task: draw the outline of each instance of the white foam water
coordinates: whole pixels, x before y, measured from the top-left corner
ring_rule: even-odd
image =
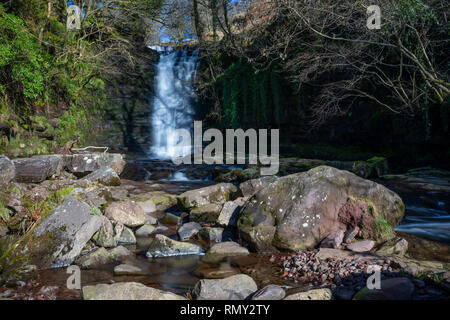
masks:
[[[157,51],[160,55],[160,59],[157,65],[155,96],[152,102],[152,115],[150,120],[152,129],[152,146],[150,149],[150,156],[154,158],[163,159],[171,159],[177,157],[183,157],[192,153],[192,146],[188,145],[181,148],[176,146],[179,138],[175,131],[177,129],[186,129],[191,130],[193,121],[194,111],[192,103],[195,93],[193,85],[196,74],[198,59],[198,50],[193,51],[175,50],[171,47],[163,46],[151,46],[150,48]]]

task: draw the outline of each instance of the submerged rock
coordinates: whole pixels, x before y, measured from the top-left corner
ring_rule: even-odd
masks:
[[[115,267],[114,268],[114,275],[118,276],[129,275],[137,275],[137,276],[141,275],[145,275],[147,273],[140,268],[139,267],[127,264],[121,264]]]
[[[404,204],[398,195],[383,186],[371,181],[363,179],[349,172],[325,166],[320,166],[309,171],[280,178],[255,194],[246,204],[240,213],[238,224],[238,230],[243,239],[258,251],[273,250],[272,246],[282,249],[296,250],[314,247],[320,243],[324,238],[337,229],[345,230],[349,227],[354,226],[364,227],[364,238],[374,239],[378,241],[383,241],[390,238],[394,235],[393,229],[402,219],[404,212]]]
[[[207,263],[216,263],[222,261],[225,257],[232,256],[246,256],[250,254],[247,248],[242,247],[237,243],[230,241],[226,242],[220,243],[214,245],[208,250],[206,254],[203,258],[203,261]]]
[[[82,289],[82,295],[84,300],[186,300],[184,297],[168,292],[146,286],[140,283],[132,282],[121,282],[123,283],[107,284],[101,284],[94,286],[84,286]]]
[[[202,254],[202,249],[198,246],[194,244],[183,242],[173,240],[163,235],[159,234],[158,233],[152,241],[149,246],[146,256],[150,258],[164,257],[184,255],[198,254]]]
[[[144,225],[147,219],[147,217],[142,209],[139,205],[132,201],[123,201],[119,202],[115,202],[111,204],[106,208],[105,215],[107,217],[113,221],[124,225],[130,227],[138,227]]]
[[[257,285],[251,277],[243,274],[241,274],[221,279],[204,279],[199,281],[195,286],[192,293],[193,298],[197,300],[243,300],[257,290]]]

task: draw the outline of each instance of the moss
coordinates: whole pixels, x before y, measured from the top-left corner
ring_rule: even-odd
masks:
[[[380,216],[376,216],[375,219],[373,229],[378,239],[384,239],[393,233],[393,229],[389,223]]]

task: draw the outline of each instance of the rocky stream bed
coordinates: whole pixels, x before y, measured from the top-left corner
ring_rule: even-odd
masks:
[[[448,172],[427,168],[401,175],[389,175],[386,161],[336,162],[290,158],[281,160],[280,176],[260,177],[257,167],[193,166],[174,166],[169,162],[144,159],[125,159],[121,154],[89,154],[40,156],[24,159],[0,159],[0,299],[220,299],[289,300],[370,299],[446,299],[450,297],[449,273],[450,251],[448,197],[450,189]],[[68,265],[81,267],[81,290],[67,289]],[[381,271],[381,290],[367,290],[365,281],[376,271]]]

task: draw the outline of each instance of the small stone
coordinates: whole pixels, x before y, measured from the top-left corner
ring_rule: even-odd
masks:
[[[127,275],[144,275],[146,274],[141,268],[134,266],[126,264],[122,264],[117,266],[114,268],[114,274],[118,276]]]
[[[330,234],[321,242],[320,247],[325,248],[335,248],[333,249],[339,248],[343,240],[344,236],[344,231],[340,229]]]
[[[198,233],[202,228],[202,227],[199,223],[193,222],[188,222],[190,223],[186,223],[181,226],[178,231],[178,234],[181,240],[184,241],[189,239]]]
[[[251,296],[251,300],[282,300],[285,296],[286,295],[285,291],[282,287],[275,285],[269,285],[265,287],[264,288],[257,291]]]
[[[302,292],[287,296],[284,300],[331,300],[332,294],[331,290],[327,288],[323,288],[325,289],[316,289],[305,292]]]
[[[355,242],[348,245],[347,244],[347,249],[354,252],[365,252],[369,251],[374,247],[375,243],[374,241],[370,240],[362,240],[364,241]]]
[[[148,224],[145,224],[136,231],[136,236],[142,237],[146,237],[153,233],[156,229],[157,228],[152,225]]]

